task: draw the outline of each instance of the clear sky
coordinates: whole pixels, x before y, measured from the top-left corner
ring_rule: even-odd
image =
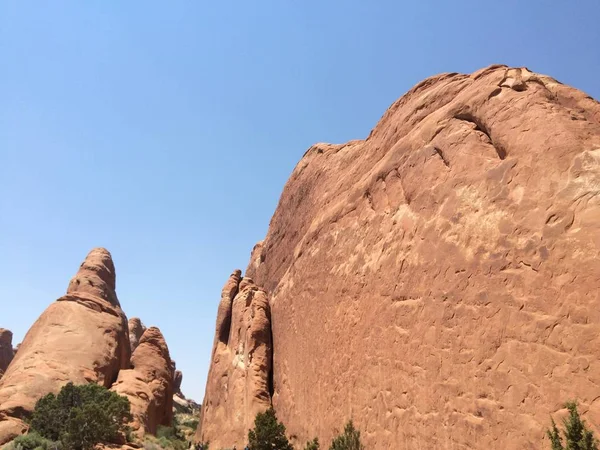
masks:
[[[117,271],[117,291],[127,316],[140,316],[147,325],[159,325],[184,376],[184,392],[199,401],[203,396],[220,290],[233,268],[245,269],[252,246],[263,238],[285,181],[306,149],[315,142],[339,142],[366,137],[388,106],[421,79],[440,72],[470,72],[495,62],[524,67],[551,75],[600,99],[600,4],[599,0],[463,1],[212,1],[170,1],[0,2],[0,326],[14,330],[16,343],[50,302],[62,295],[89,249],[102,245],[112,252]]]

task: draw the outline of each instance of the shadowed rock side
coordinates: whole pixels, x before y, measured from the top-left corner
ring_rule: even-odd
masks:
[[[12,346],[12,339],[13,335],[11,331],[6,329],[0,328],[0,379],[8,367],[13,358],[15,351]]]
[[[146,328],[143,324],[139,318],[135,317],[130,319],[129,319],[128,323],[129,337],[131,348],[131,352],[133,353],[139,344],[141,337],[146,330]]]
[[[256,414],[265,410],[271,405],[271,368],[272,354],[270,308],[266,293],[249,278],[241,278],[241,271],[236,271],[230,277],[223,290],[219,306],[212,358],[202,410],[200,424],[194,440],[201,442],[210,441],[211,448],[230,448],[235,446],[242,448],[246,441],[247,432],[252,426]]]
[[[48,307],[29,330],[13,360],[0,382],[0,445],[24,431],[26,427],[21,420],[30,414],[39,398],[50,392],[57,393],[63,385],[70,381],[76,384],[96,382],[110,388],[120,369],[129,367],[130,348],[128,336],[127,320],[121,308],[115,292],[115,272],[110,253],[104,249],[98,248],[91,251],[70,283],[66,294]]]
[[[155,327],[149,327],[143,334],[136,349],[133,353],[131,360],[131,369],[121,371],[116,382],[111,389],[121,395],[125,396],[130,400],[131,410],[134,420],[130,425],[134,433],[141,438],[145,433],[156,434],[158,425],[170,426],[173,418],[173,379],[172,364],[167,345],[163,336],[159,329]]]
[[[302,443],[316,435],[324,443],[352,417],[370,449],[473,448],[514,449],[550,447],[542,431],[565,400],[577,398],[590,424],[600,424],[600,104],[584,93],[526,69],[492,66],[470,75],[442,74],[421,82],[392,105],[366,139],[341,145],[318,144],[310,148],[296,167],[286,185],[264,241],[255,247],[247,274],[269,292],[273,329],[274,357],[274,408],[289,430]],[[214,352],[207,395],[229,388],[228,402],[232,402],[232,382],[217,389],[220,374],[228,373],[233,345],[227,345],[228,353]],[[229,406],[204,417],[203,428],[226,423],[223,432],[234,434],[244,407],[233,408]]]
[[[174,370],[174,390],[175,394],[179,394],[183,396],[181,392],[181,382],[182,384],[183,375],[181,371],[179,370]]]

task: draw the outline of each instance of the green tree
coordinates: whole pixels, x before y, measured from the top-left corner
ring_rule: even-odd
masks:
[[[255,419],[255,425],[254,429],[249,431],[248,436],[250,450],[294,450],[289,442],[285,434],[286,429],[284,425],[278,421],[275,412],[272,407],[263,413],[258,413]]]
[[[335,438],[333,440],[329,450],[364,450],[364,447],[360,440],[360,432],[354,426],[351,419],[346,425],[344,429],[344,432]]]
[[[320,448],[320,444],[317,437],[312,440],[307,442],[304,450],[319,450]]]
[[[592,431],[588,428],[585,422],[581,418],[577,409],[577,402],[567,402],[564,406],[569,410],[569,416],[563,420],[563,437],[561,437],[559,430],[556,425],[555,421],[551,418],[552,427],[546,433],[550,440],[552,450],[598,450],[598,442],[595,438]],[[563,446],[563,440],[564,442],[566,446]]]
[[[52,441],[60,441],[66,449],[85,450],[93,448],[96,443],[117,443],[128,430],[127,424],[131,419],[129,400],[95,383],[77,386],[72,383],[67,383],[61,390],[58,395],[49,394],[37,401],[30,423],[32,430],[38,433],[43,437]]]

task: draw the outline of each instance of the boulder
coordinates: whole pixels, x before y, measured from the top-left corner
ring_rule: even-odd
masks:
[[[223,290],[219,307],[211,362],[199,426],[195,436],[195,441],[200,442],[210,441],[212,448],[230,448],[236,445],[242,449],[246,440],[247,431],[252,428],[256,414],[265,411],[271,404],[272,385],[271,380],[272,345],[271,340],[271,317],[267,294],[249,278],[242,278],[239,269],[231,275]]]
[[[130,349],[126,316],[121,309],[115,290],[115,271],[110,253],[106,249],[98,248],[91,251],[70,283],[66,295],[58,299],[47,308],[29,330],[9,367],[0,381],[0,445],[6,442],[27,428],[22,421],[31,413],[37,400],[48,393],[57,393],[69,380],[76,384],[94,382],[110,387],[116,379],[120,369],[129,367]]]
[[[514,449],[550,447],[544,434],[550,418],[568,399],[577,399],[588,422],[595,428],[600,421],[600,183],[600,104],[582,92],[530,70],[496,65],[469,74],[445,73],[424,80],[391,105],[367,138],[340,145],[316,144],[306,152],[286,184],[264,240],[253,251],[246,274],[267,291],[272,318],[273,351],[273,405],[288,431],[302,444],[315,436],[327,444],[350,417],[361,431],[367,449],[397,448]],[[247,384],[237,342],[217,341],[208,377],[202,433],[212,441],[242,446],[248,418],[247,394],[237,386]],[[226,331],[227,314],[220,305],[218,320]]]
[[[172,365],[167,345],[163,336],[159,329],[155,327],[149,327],[143,334],[138,345],[131,358],[131,369],[121,371],[116,382],[111,389],[119,394],[128,398],[130,402],[133,421],[130,425],[134,433],[141,438],[147,433],[156,434],[158,425],[171,426],[173,417],[173,380]]]

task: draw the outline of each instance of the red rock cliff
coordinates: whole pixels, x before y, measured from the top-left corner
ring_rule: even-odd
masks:
[[[370,449],[472,448],[515,449],[548,447],[542,432],[565,400],[577,398],[590,423],[600,424],[600,105],[584,93],[526,69],[492,66],[470,75],[442,74],[421,82],[391,106],[367,138],[342,145],[316,144],[305,153],[286,185],[264,241],[255,248],[247,273],[269,296],[273,343],[273,404],[281,420],[301,443],[317,435],[324,444],[352,417]],[[202,432],[208,441],[226,432],[241,446],[248,427],[246,393],[231,394],[219,415],[204,416]],[[205,395],[208,400],[225,395],[217,380],[227,371],[214,353]],[[219,323],[227,323],[227,315],[219,307]]]

